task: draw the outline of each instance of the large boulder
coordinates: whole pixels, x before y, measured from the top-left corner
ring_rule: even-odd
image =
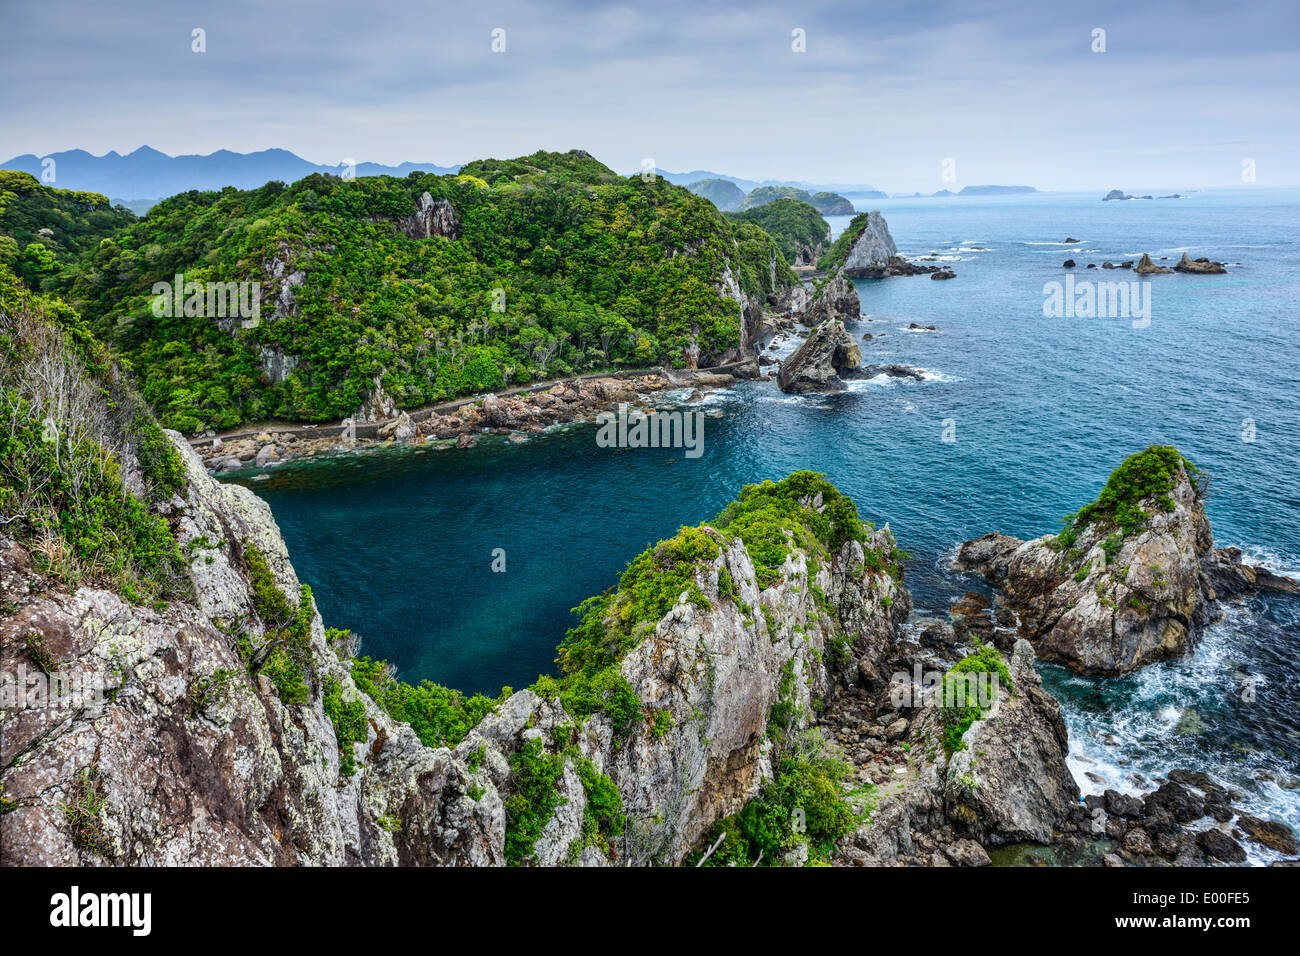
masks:
[[[781,366],[777,381],[782,392],[793,393],[842,390],[846,387],[838,374],[840,369],[854,368],[861,363],[861,352],[857,342],[839,319],[831,319],[816,327],[800,346]]]

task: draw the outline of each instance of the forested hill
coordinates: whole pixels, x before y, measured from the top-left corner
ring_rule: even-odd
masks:
[[[187,433],[269,419],[313,421],[352,415],[379,383],[401,408],[532,380],[615,366],[711,364],[739,345],[741,308],[722,291],[730,286],[759,301],[795,279],[770,236],[753,223],[730,223],[707,201],[665,181],[619,176],[582,151],[472,162],[455,175],[413,173],[405,178],[310,176],[288,187],[274,182],[253,190],[194,191],[173,196],[101,243],[75,266],[43,282],[75,304],[93,328],[132,364],[163,423]],[[185,282],[260,282],[260,318],[255,323],[228,316],[154,314],[154,283],[171,282],[181,272]]]
[[[114,207],[106,197],[97,193],[45,187],[34,177],[24,172],[0,170],[0,265],[8,266],[31,286],[38,286],[80,255],[93,250],[101,239],[133,223],[136,215],[124,207]]]

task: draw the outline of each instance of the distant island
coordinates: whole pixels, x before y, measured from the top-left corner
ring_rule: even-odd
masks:
[[[1142,200],[1151,200],[1155,198],[1151,195],[1139,196],[1134,196],[1126,194],[1121,190],[1117,189],[1113,189],[1103,197],[1103,201]],[[1158,197],[1162,199],[1178,199],[1183,198],[1180,194],[1174,194]]]
[[[961,189],[958,195],[984,196],[993,195],[1005,195],[1035,193],[1039,191],[1033,186],[1001,185],[971,185]],[[946,193],[948,191],[944,190],[940,192]]]

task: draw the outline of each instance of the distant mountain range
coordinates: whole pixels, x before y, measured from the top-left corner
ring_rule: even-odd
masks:
[[[145,145],[125,155],[112,151],[100,156],[78,149],[39,156],[27,153],[0,164],[0,168],[25,171],[41,179],[45,160],[54,159],[54,180],[45,184],[62,188],[98,192],[132,208],[191,189],[210,190],[231,186],[243,189],[255,188],[275,179],[289,184],[313,173],[339,174],[344,167],[314,164],[285,149],[271,149],[247,154],[223,150],[206,155],[171,156]],[[404,163],[395,167],[361,161],[354,170],[357,176],[389,175],[404,176],[415,170],[442,174],[458,172],[461,165],[441,166],[430,163]]]
[[[243,189],[255,188],[275,179],[289,184],[314,173],[341,173],[343,165],[323,165],[310,162],[283,148],[246,153],[221,150],[205,155],[192,154],[172,156],[145,145],[124,155],[113,150],[99,157],[79,148],[45,155],[22,154],[0,165],[0,169],[22,170],[41,179],[45,161],[53,159],[55,178],[47,185],[100,193],[142,215],[156,200],[193,189],[212,190],[232,186]],[[862,200],[889,198],[889,194],[864,184],[829,183],[823,184],[791,180],[755,181],[702,169],[678,173],[658,169],[659,174],[672,183],[685,186],[703,181],[730,182],[745,194],[764,187],[790,187],[812,194],[827,193]],[[462,164],[443,166],[431,163],[404,163],[394,166],[360,161],[354,169],[357,176],[391,175],[401,177],[415,171],[443,174],[459,172]],[[1029,186],[966,186],[957,195],[994,195],[1037,192]],[[940,190],[935,196],[953,195],[948,190]]]

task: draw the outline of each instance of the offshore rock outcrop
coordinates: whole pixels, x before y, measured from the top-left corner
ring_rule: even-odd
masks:
[[[850,278],[878,278],[927,274],[940,278],[955,277],[949,270],[916,264],[899,254],[884,218],[879,211],[871,211],[850,224],[850,229],[860,228],[840,267],[844,275]]]
[[[840,320],[832,319],[817,326],[793,354],[782,363],[777,380],[779,388],[786,393],[798,393],[843,390],[846,386],[839,376],[840,370],[856,368],[862,360],[859,345]]]
[[[1097,503],[1079,512],[1060,535],[1048,535],[1028,542],[996,533],[963,543],[953,567],[979,573],[997,589],[1000,602],[1018,616],[1020,635],[1031,641],[1040,657],[1061,662],[1080,672],[1117,675],[1187,652],[1199,627],[1218,617],[1220,589],[1225,597],[1255,590],[1258,572],[1240,564],[1240,554],[1214,548],[1210,525],[1203,508],[1204,481],[1174,449],[1152,448],[1131,457],[1111,478]]]
[[[1175,272],[1195,274],[1223,274],[1227,271],[1222,262],[1213,261],[1204,256],[1191,261],[1186,252],[1184,252],[1179,262],[1173,267]]]

